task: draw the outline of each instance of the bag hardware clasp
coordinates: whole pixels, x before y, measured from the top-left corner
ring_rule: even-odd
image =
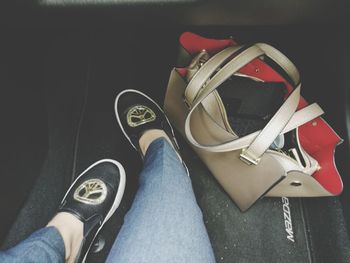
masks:
[[[241,160],[248,165],[258,165],[261,159],[262,158],[257,158],[257,159],[252,157],[248,155],[247,156],[246,149],[242,149],[242,151],[240,155],[240,160]]]

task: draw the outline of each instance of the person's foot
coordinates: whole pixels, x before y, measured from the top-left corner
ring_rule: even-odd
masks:
[[[124,169],[120,163],[114,160],[104,159],[93,164],[78,176],[66,193],[59,207],[57,216],[61,216],[63,219],[67,217],[67,213],[72,215],[83,223],[82,240],[78,246],[76,244],[70,248],[70,258],[74,256],[74,262],[85,262],[86,257],[91,246],[95,238],[103,226],[116,210],[120,203],[124,193],[126,177]],[[53,223],[48,224],[53,226],[62,220],[54,218]]]
[[[115,109],[116,117],[122,131],[131,144],[141,155],[143,157],[145,154],[149,145],[156,139],[160,137],[163,137],[168,140],[176,151],[178,154],[179,147],[175,138],[173,129],[168,119],[159,105],[149,97],[140,91],[128,89],[118,94],[115,101]],[[178,157],[182,160],[180,156]]]

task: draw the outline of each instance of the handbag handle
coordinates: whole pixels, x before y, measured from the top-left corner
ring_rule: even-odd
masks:
[[[245,46],[231,46],[221,51],[209,59],[200,69],[193,77],[188,84],[185,91],[185,97],[187,105],[191,105],[200,92],[203,86],[210,77],[212,75],[213,75],[222,64],[235,53],[242,49]],[[276,63],[286,72],[293,82],[296,87],[300,82],[300,74],[295,66],[285,55],[275,48],[267,44],[263,43],[258,43],[254,45],[261,49],[261,55],[265,54],[271,58]]]
[[[191,117],[193,112],[204,99],[234,73],[257,57],[266,53],[260,47],[255,45],[243,51],[235,57],[229,62],[215,75],[210,80],[202,90],[199,90],[191,106],[185,121],[185,133],[188,140],[197,147],[214,152],[223,152],[243,149],[241,159],[250,164],[257,164],[260,158],[269,147],[278,135],[285,132],[321,115],[323,112],[317,104],[310,105],[295,113],[299,102],[300,94],[300,84],[292,93],[269,122],[262,130],[231,141],[216,145],[203,145],[197,142],[193,136],[191,131],[190,124]],[[286,66],[292,70],[288,73],[293,73],[291,79],[296,83],[299,79],[299,74],[295,74],[297,71],[295,67]],[[269,54],[276,63],[280,63],[281,61],[285,61],[285,56],[280,59],[276,58],[279,54],[275,52],[269,52]],[[303,116],[306,112],[307,118]],[[220,58],[222,62],[225,59]],[[212,69],[213,72],[217,69]]]
[[[210,78],[211,75],[215,73],[218,68],[230,57],[239,50],[243,48],[243,46],[230,46],[211,57],[194,75],[187,85],[184,96],[188,105],[191,105],[201,90],[206,81]]]
[[[285,55],[275,48],[270,45],[263,43],[256,43],[255,45],[262,49],[266,55],[270,58],[277,64],[286,72],[293,82],[294,85],[296,86],[300,84],[300,75],[298,70],[294,64],[294,63],[289,60]]]

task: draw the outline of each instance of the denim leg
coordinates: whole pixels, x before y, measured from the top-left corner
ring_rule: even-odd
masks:
[[[139,263],[146,262],[157,262],[166,263],[185,262],[198,263],[215,262],[214,255],[203,220],[201,211],[197,204],[190,179],[172,146],[163,138],[156,140],[150,145],[145,157],[143,170],[139,179],[139,188],[132,206],[126,217],[122,227],[108,257],[107,262]]]
[[[8,250],[4,251],[0,251],[0,262],[13,263],[63,263],[65,260],[65,248],[63,240],[58,230],[54,227],[47,227],[39,230],[35,232],[30,236],[26,239],[14,247]]]

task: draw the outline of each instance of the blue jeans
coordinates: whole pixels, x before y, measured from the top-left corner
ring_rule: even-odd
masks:
[[[57,263],[61,263],[65,262],[65,249],[64,245],[63,240],[57,229],[54,227],[46,227],[35,232],[28,238],[20,243],[16,246],[6,251],[0,252],[0,262],[9,263],[50,263],[52,262]]]
[[[127,214],[123,225],[117,237],[107,259],[107,263],[116,262],[128,263],[133,262],[137,263],[148,262],[188,262],[197,263],[215,262],[214,255],[203,220],[201,211],[196,202],[190,179],[187,174],[175,151],[165,139],[161,138],[156,140],[149,146],[144,161],[144,167],[139,179],[139,188],[131,208]],[[39,230],[17,246],[7,251],[0,252],[0,262],[64,262],[64,245],[61,237],[55,228],[51,227]]]

